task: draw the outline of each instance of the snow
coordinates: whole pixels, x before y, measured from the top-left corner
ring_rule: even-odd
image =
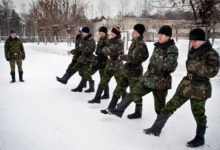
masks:
[[[66,52],[75,46],[70,47],[65,43],[59,43],[55,45],[51,43],[38,45],[35,43],[24,43],[27,57],[23,64],[25,83],[16,82],[15,84],[10,84],[10,74],[9,65],[4,58],[4,43],[0,43],[0,50],[1,59],[0,64],[1,68],[0,85],[1,88],[0,93],[0,150],[97,150],[154,150],[185,150],[190,149],[185,146],[185,143],[193,138],[195,134],[196,125],[191,112],[189,102],[183,105],[168,121],[160,137],[156,137],[143,134],[141,130],[151,126],[156,116],[154,109],[154,104],[152,94],[144,96],[144,106],[142,119],[134,120],[127,119],[126,115],[134,111],[134,103],[129,107],[121,119],[110,115],[103,115],[99,111],[107,107],[109,100],[103,100],[101,104],[97,105],[88,104],[87,101],[94,97],[94,93],[72,93],[70,90],[78,84],[80,78],[77,73],[69,81],[67,85],[63,85],[55,81],[55,76],[62,76],[71,60],[71,56],[66,55]],[[206,110],[206,114],[208,118],[208,127],[206,135],[206,145],[197,149],[215,150],[220,149],[220,142],[219,144],[220,131],[218,127],[220,123],[220,118],[219,109],[220,103],[219,99],[220,95],[219,91],[220,85],[220,74],[212,80],[213,88],[212,98],[207,101]],[[177,69],[173,76],[173,89],[169,91],[167,102],[171,98],[174,93],[179,82],[186,73],[185,68],[185,62],[187,53],[188,41],[179,41],[177,45],[179,49],[179,64]],[[116,83],[113,79],[110,83],[111,96]],[[220,54],[220,40],[216,40],[215,47]],[[93,77],[96,81],[96,88],[99,81],[99,76],[97,72]],[[151,55],[154,43],[147,43]],[[148,60],[144,65],[145,69],[147,68]]]

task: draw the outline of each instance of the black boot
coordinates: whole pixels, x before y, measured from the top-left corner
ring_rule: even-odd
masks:
[[[118,102],[119,98],[117,98],[117,97],[113,95],[113,96],[110,103],[109,104],[108,108],[100,111],[102,112],[100,113],[107,114],[112,114],[109,112],[113,110],[114,109],[115,109],[116,106]]]
[[[67,83],[71,76],[70,73],[66,72],[63,76],[62,78],[56,77],[58,82],[62,83],[63,84],[67,84]]]
[[[90,93],[95,91],[94,86],[95,82],[94,84],[94,80],[90,80],[89,83],[89,89],[88,89],[83,92],[88,93]]]
[[[23,72],[21,71],[19,71],[19,80],[20,82],[24,82],[23,77]]]
[[[132,101],[130,97],[129,97],[127,94],[123,100],[122,98],[122,101],[118,104],[116,109],[109,111],[113,114],[116,115],[116,116],[121,118],[123,114],[125,109],[129,106]]]
[[[206,126],[197,126],[196,135],[194,139],[188,142],[187,141],[187,146],[190,147],[196,147],[201,146],[205,144],[205,140],[204,137],[206,129]]]
[[[93,99],[87,102],[91,104],[96,103],[100,103],[101,101],[101,95],[104,89],[99,86],[96,92],[96,94],[94,98],[95,99]]]
[[[157,118],[154,123],[152,127],[147,129],[145,129],[143,130],[145,134],[152,134],[156,136],[159,136],[161,132],[161,131],[169,117],[169,116],[163,113],[160,113],[157,117]]]
[[[71,90],[73,92],[82,92],[83,88],[85,85],[87,81],[86,79],[82,78],[79,84],[76,88]]]
[[[87,86],[87,81],[86,81],[83,86],[83,88],[86,88]]]
[[[16,82],[15,77],[15,72],[11,72],[11,79],[12,77],[11,83],[12,83]]]
[[[142,104],[136,104],[135,108],[135,112],[133,114],[129,114],[127,117],[130,119],[137,119],[142,117]]]
[[[109,86],[108,86],[104,89],[104,93],[101,98],[102,99],[108,99],[109,97]]]

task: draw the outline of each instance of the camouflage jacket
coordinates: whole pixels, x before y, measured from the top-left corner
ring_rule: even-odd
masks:
[[[103,52],[107,57],[108,55],[107,65],[106,63],[106,68],[109,70],[114,70],[114,71],[122,69],[123,65],[123,63],[121,59],[119,59],[119,56],[123,54],[124,54],[124,47],[123,42],[120,38],[120,36],[119,36],[115,38],[112,38],[110,39],[108,44],[103,48]]]
[[[169,41],[163,44],[161,44],[158,42],[154,44],[155,46],[152,56],[151,56],[148,68],[144,75],[144,82],[145,86],[151,89],[160,90],[170,89],[171,87],[171,83],[172,79],[170,74],[175,71],[176,67],[177,67],[178,49],[175,45],[175,44],[174,40],[169,40]]]
[[[6,59],[15,60],[25,58],[25,53],[23,45],[21,40],[16,37],[17,38],[13,39],[10,37],[6,40],[5,45],[5,57]]]
[[[79,49],[81,50],[81,54],[77,60],[78,63],[85,64],[89,64],[93,61],[94,57],[93,52],[95,51],[96,45],[95,41],[92,36],[92,34],[89,34],[87,37],[83,38],[82,39],[81,43],[79,45]]]
[[[128,54],[126,55],[121,55],[121,59],[127,62],[124,65],[124,69],[123,71],[126,78],[131,79],[136,79],[143,75],[143,69],[142,62],[144,62],[149,56],[148,50],[146,44],[143,39],[143,36],[136,39],[134,39],[129,48]]]
[[[77,60],[77,59],[81,54],[80,44],[82,40],[82,35],[81,34],[76,36],[75,45],[75,49],[74,49],[69,52],[73,55],[73,59],[76,60]]]
[[[186,62],[187,74],[187,76],[183,78],[177,89],[177,92],[181,94],[183,96],[189,98],[202,99],[206,99],[211,97],[211,84],[209,80],[211,78],[217,75],[220,65],[219,59],[219,55],[212,47],[212,46],[208,40],[207,42],[200,47],[201,48],[195,49],[191,48],[188,54],[188,58]]]
[[[108,45],[109,40],[107,35],[106,37],[105,35],[105,37],[99,39],[98,43],[97,44],[96,52],[95,52],[97,56],[96,56],[93,64],[99,66],[99,68],[105,68],[107,59],[108,59],[108,57],[104,55],[103,50],[103,48],[107,45]]]

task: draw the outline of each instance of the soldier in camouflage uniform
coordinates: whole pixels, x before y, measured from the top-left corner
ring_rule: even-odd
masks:
[[[107,87],[110,80],[113,76],[115,77],[117,84],[120,80],[120,79],[122,76],[121,70],[123,66],[123,63],[121,59],[119,59],[120,55],[122,55],[124,52],[123,47],[123,42],[121,39],[121,32],[119,28],[115,27],[113,27],[111,31],[111,37],[112,37],[109,41],[109,42],[102,50],[102,51],[106,57],[107,55],[108,59],[107,62],[103,76],[101,76],[101,79],[97,89],[95,97],[91,100],[87,102],[92,104],[95,103],[100,103],[101,101],[101,95],[105,88]]]
[[[131,45],[129,48],[128,54],[126,56],[125,54],[120,56],[121,59],[126,62],[124,65],[124,73],[121,80],[120,81],[117,85],[114,91],[112,99],[107,109],[103,110],[101,110],[101,113],[108,114],[110,110],[115,109],[117,103],[119,99],[122,95],[125,89],[129,86],[131,91],[133,89],[138,81],[139,77],[143,75],[143,69],[142,62],[144,62],[148,57],[149,56],[148,51],[146,44],[143,39],[144,39],[143,34],[145,30],[145,28],[143,24],[136,24],[132,33],[133,40]],[[142,111],[142,106],[136,105],[135,114],[140,115],[137,117],[141,117]],[[132,119],[133,115],[129,117]]]
[[[16,32],[15,30],[11,30],[10,33],[10,37],[6,40],[5,45],[5,57],[8,62],[9,60],[11,71],[11,75],[12,79],[11,83],[14,83],[16,81],[15,76],[15,65],[16,63],[18,68],[19,74],[19,78],[20,82],[24,82],[23,77],[22,60],[26,59],[25,58],[25,53],[23,45],[21,40],[16,36]]]
[[[66,80],[66,77],[70,76],[68,75],[71,74],[71,68],[74,67],[75,63],[76,64],[78,58],[81,54],[80,45],[82,38],[81,27],[77,27],[75,30],[75,37],[76,35],[75,44],[75,49],[72,50],[67,52],[69,56],[71,53],[73,56],[72,60],[67,69],[65,75],[64,73],[63,77],[59,78],[61,77],[57,77],[57,81],[62,82],[60,83],[66,84],[68,80]],[[84,86],[86,86],[85,84]]]
[[[78,51],[80,55],[79,56],[77,59],[77,61],[74,66],[69,69],[69,72],[65,72],[67,73],[63,76],[65,77],[57,80],[60,82],[66,84],[67,82],[70,78],[73,75],[78,71],[81,77],[84,73],[86,69],[90,67],[92,60],[93,62],[94,57],[93,53],[95,50],[96,45],[91,33],[90,34],[90,29],[87,27],[83,27],[82,30],[82,39],[80,40],[79,47],[77,50],[77,53]],[[90,85],[90,89],[92,86],[94,89],[94,82],[92,79],[91,81],[89,81]],[[84,78],[83,77],[80,83],[81,85],[81,82],[85,83],[84,80]]]
[[[147,70],[144,75],[145,76],[140,77],[140,81],[136,84],[134,88],[131,89],[130,93],[128,93],[122,101],[118,104],[116,109],[111,111],[111,113],[121,118],[123,114],[125,109],[129,106],[132,101],[136,103],[137,106],[141,107],[142,105],[142,97],[147,94],[151,92],[153,93],[156,113],[159,114],[161,110],[165,105],[166,98],[168,91],[168,89],[171,89],[171,76],[170,74],[176,69],[177,65],[178,50],[176,46],[175,45],[174,40],[171,39],[172,34],[172,30],[170,26],[165,25],[160,28],[159,33],[159,41],[153,45],[155,45],[155,47],[152,56],[151,56],[149,65]],[[140,113],[136,113],[127,116],[132,119],[136,118],[140,118]]]
[[[166,105],[162,112],[158,116],[152,127],[143,131],[147,134],[152,134],[156,136],[160,135],[161,131],[169,117],[173,114],[176,109],[183,105],[186,101],[190,99],[191,109],[197,125],[196,135],[195,138],[187,143],[187,147],[197,147],[205,144],[204,136],[206,129],[206,123],[207,121],[205,113],[205,104],[207,99],[211,97],[211,84],[209,79],[217,75],[220,65],[219,59],[219,55],[212,47],[209,41],[205,41],[205,33],[201,28],[196,28],[190,32],[190,38],[192,46],[188,54],[188,58],[186,62],[187,74],[182,80],[179,85],[176,92],[170,101]]]
[[[92,61],[92,66],[87,69],[83,75],[83,77],[85,80],[86,83],[86,80],[91,81],[92,79],[92,75],[96,73],[99,69],[100,78],[101,77],[104,75],[104,71],[106,66],[106,64],[108,57],[104,55],[104,53],[102,51],[103,48],[107,45],[109,41],[107,32],[108,32],[106,27],[104,26],[103,26],[99,28],[99,32],[100,38],[97,45],[96,52],[95,52],[97,56],[95,56],[93,62]],[[104,93],[101,99],[108,99],[109,97],[109,86],[107,86],[104,91]],[[84,82],[81,82],[77,88],[72,91],[76,92],[81,92],[83,87]],[[87,89],[89,90],[85,90],[86,93],[94,91],[94,89]]]

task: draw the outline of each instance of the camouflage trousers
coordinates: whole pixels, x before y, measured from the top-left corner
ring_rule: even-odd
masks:
[[[72,61],[69,65],[66,71],[66,72],[71,73],[71,68],[73,68],[77,62],[75,59],[72,59]]]
[[[84,78],[89,81],[92,80],[92,75],[96,73],[98,70],[99,72],[100,78],[102,78],[102,75],[103,77],[105,71],[105,67],[100,67],[97,65],[92,65],[91,67],[87,68],[88,69],[84,72],[83,77]]]
[[[168,89],[164,90],[156,90],[148,88],[144,85],[145,84],[141,82],[137,82],[128,94],[129,97],[137,104],[141,105],[142,103],[142,97],[147,94],[151,92],[153,93],[154,101],[155,111],[158,115],[164,107],[166,102],[166,97],[168,93]]]
[[[15,65],[17,65],[18,69],[19,72],[23,72],[22,65],[22,59],[18,59],[16,60],[10,60],[9,64],[10,62],[11,73],[14,72],[15,72]]]
[[[140,80],[136,79],[129,79],[125,77],[124,78],[123,74],[116,86],[114,90],[113,95],[119,99],[122,95],[126,94],[126,90],[129,86],[131,92],[131,89],[132,91],[138,81]]]
[[[70,70],[70,72],[69,72],[71,76],[73,75],[78,71],[80,76],[84,76],[82,75],[87,71],[85,70],[89,70],[87,69],[92,65],[88,64],[82,64],[77,62]]]
[[[104,90],[108,85],[108,84],[113,76],[114,76],[115,79],[118,85],[119,81],[120,82],[122,75],[121,71],[119,70],[109,70],[105,68],[103,75],[102,75],[100,80],[99,87],[103,88]]]
[[[207,121],[207,119],[205,113],[205,107],[206,99],[192,98],[190,100],[192,113],[197,124],[198,125],[206,125]],[[186,101],[190,99],[185,97],[181,96],[177,91],[174,96],[172,98],[166,105],[162,111],[164,113],[168,115],[169,116],[171,116],[174,112],[175,111],[186,102]]]

